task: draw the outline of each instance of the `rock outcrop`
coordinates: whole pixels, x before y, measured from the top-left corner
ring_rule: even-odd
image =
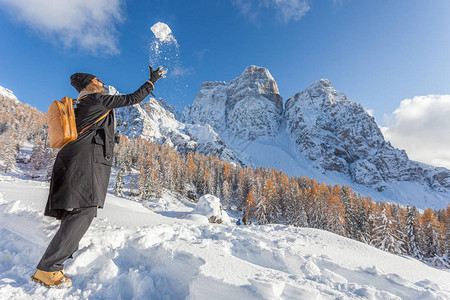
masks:
[[[193,124],[209,124],[220,134],[227,132],[240,138],[252,140],[263,137],[273,137],[278,134],[282,119],[283,103],[276,83],[269,71],[264,68],[254,66],[250,66],[243,72],[241,76],[233,80],[229,83],[223,82],[207,82],[203,83],[200,90],[191,106],[187,106],[183,111],[181,121]]]

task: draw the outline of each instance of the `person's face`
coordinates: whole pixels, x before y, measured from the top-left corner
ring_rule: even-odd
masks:
[[[96,86],[103,87],[104,87],[104,83],[99,79],[96,77],[93,79],[93,83],[94,82]]]
[[[101,93],[106,93],[106,88],[105,90],[104,84],[101,80],[96,77],[92,80],[92,83],[97,87],[100,92],[101,90]]]

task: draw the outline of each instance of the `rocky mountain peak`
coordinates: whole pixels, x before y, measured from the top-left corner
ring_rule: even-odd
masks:
[[[335,171],[349,175],[355,182],[383,191],[387,186],[387,182],[396,181],[409,181],[432,186],[437,190],[445,190],[448,186],[438,184],[437,176],[433,179],[425,173],[423,167],[409,159],[405,151],[394,148],[385,139],[374,118],[358,103],[349,100],[345,94],[334,89],[329,81],[324,78],[313,83],[303,90],[287,100],[284,114],[288,131],[298,150],[312,160],[317,168],[327,171]]]
[[[261,96],[264,97],[270,101],[275,104],[276,107],[282,111],[283,107],[283,103],[279,91],[277,84],[268,69],[252,65],[246,68],[243,72],[241,76],[235,79],[230,82],[231,89],[235,88],[237,90],[233,90],[233,94],[237,95],[236,102],[237,102],[241,96],[250,96],[257,97]]]
[[[228,132],[235,136],[240,138],[253,140],[259,137],[273,137],[278,133],[281,122],[283,107],[283,102],[279,92],[277,84],[268,70],[264,68],[255,66],[251,66],[246,68],[240,77],[233,79],[230,83],[222,82],[211,82],[203,83],[199,92],[196,97],[192,106],[187,106],[183,111],[181,120],[188,123],[209,124],[219,133]]]
[[[345,94],[334,89],[331,83],[328,79],[321,79],[314,82],[307,87],[302,91],[298,93],[289,99],[295,98],[294,102],[300,100],[306,102],[303,104],[310,104],[316,106],[329,106],[338,102],[348,102],[350,101]],[[288,103],[285,104],[288,106]]]

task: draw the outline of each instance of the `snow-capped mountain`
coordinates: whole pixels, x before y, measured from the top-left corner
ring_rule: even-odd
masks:
[[[168,103],[162,98],[161,98],[156,99],[156,100],[160,106],[166,110],[174,115],[175,119],[179,120],[181,116],[181,114],[176,110],[174,106]]]
[[[254,166],[266,166],[280,169],[291,175],[305,175],[332,184],[350,184],[355,190],[379,200],[401,202],[405,204],[419,204],[445,206],[450,196],[450,171],[444,168],[436,168],[409,160],[405,151],[394,148],[383,136],[375,120],[360,104],[349,100],[345,94],[334,89],[329,81],[324,79],[315,82],[302,91],[288,99],[283,110],[282,101],[275,81],[266,68],[250,66],[237,78],[229,82],[204,83],[193,104],[183,110],[181,120],[187,123],[198,124],[210,124],[235,151],[245,163]],[[412,185],[406,187],[397,183],[407,183]]]
[[[279,93],[277,85],[271,74],[267,69],[251,66],[244,71],[240,77],[233,80],[229,83],[221,82],[207,82],[202,84],[200,92],[198,93],[192,106],[186,107],[183,111],[181,121],[188,123],[210,124],[220,135],[226,128],[237,137],[245,139],[252,140],[263,137],[273,137],[278,134],[280,127],[282,118],[283,106],[282,99]]]
[[[356,183],[371,187],[380,191],[385,190],[388,186],[387,182],[398,181],[416,182],[421,184],[428,185],[439,191],[443,192],[450,187],[450,172],[442,167],[439,171],[435,168],[422,166],[410,160],[405,151],[394,148],[390,143],[385,140],[374,118],[358,103],[349,100],[345,94],[334,89],[328,80],[323,79],[313,83],[304,90],[288,99],[285,106],[285,118],[288,131],[298,150],[314,162],[315,167],[329,171],[336,171],[349,175]]]
[[[240,163],[239,159],[232,149],[225,144],[217,133],[215,133],[211,126],[207,124],[202,125],[196,124],[184,124],[176,120],[173,114],[162,107],[160,104],[163,100],[158,101],[152,97],[147,102],[121,108],[116,110],[116,119],[118,123],[118,128],[124,136],[133,137],[140,137],[149,140],[171,145],[182,153],[195,152],[214,155],[219,157],[224,160]],[[118,94],[118,92],[114,87],[108,86],[108,94]]]

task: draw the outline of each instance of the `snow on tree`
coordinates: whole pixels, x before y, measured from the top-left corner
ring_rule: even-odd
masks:
[[[340,188],[336,186],[332,189],[332,193],[328,197],[326,204],[326,208],[324,212],[326,217],[327,223],[325,229],[334,233],[341,235],[345,235],[345,230],[344,225],[345,227],[344,212],[345,210],[341,200],[340,199]]]
[[[251,220],[253,217],[255,213],[256,207],[257,205],[255,200],[253,196],[253,191],[250,191],[246,199],[245,204],[244,214],[248,220]]]
[[[442,243],[444,239],[443,232],[444,232],[443,227],[438,221],[436,215],[431,208],[426,209],[421,217],[422,230],[424,235],[423,240],[424,241],[423,248],[423,253],[424,257],[431,258],[443,255],[443,245]]]
[[[326,200],[329,195],[326,186],[322,185],[313,185],[312,187],[305,190],[308,195],[308,199],[307,214],[310,227],[320,229],[325,229],[326,225],[326,221],[324,212],[325,208]]]
[[[340,198],[343,204],[345,211],[345,230],[348,238],[357,239],[358,233],[357,211],[355,195],[352,193],[350,193],[350,187],[345,186],[339,189],[341,194]]]
[[[266,217],[269,223],[277,222],[280,219],[281,213],[279,210],[279,208],[276,204],[277,198],[277,192],[275,184],[273,180],[272,179],[268,179],[265,183],[264,187],[263,188],[263,193],[265,196],[265,203]]]
[[[421,259],[422,255],[420,247],[420,242],[419,229],[418,216],[419,214],[415,206],[412,207],[408,206],[406,216],[406,223],[404,229],[405,243],[405,247],[408,255],[412,256],[416,258]]]
[[[268,202],[266,198],[261,198],[257,199],[257,202],[254,214],[253,215],[256,220],[257,220],[258,224],[262,225],[267,224],[269,223],[268,210]]]
[[[32,152],[30,158],[30,163],[33,169],[37,171],[41,170],[46,164],[46,155],[42,140],[38,135],[35,140],[35,144],[32,150]]]
[[[227,181],[226,180],[222,183],[221,192],[223,199],[223,206],[226,210],[229,207],[231,198],[231,191],[230,186]]]
[[[0,137],[0,149],[3,149],[0,152],[0,164],[2,167],[3,172],[7,173],[9,171],[16,165],[16,157],[18,152],[18,148],[17,135],[10,129],[4,133]]]
[[[151,175],[150,177],[148,173],[145,177],[144,182],[143,190],[140,197],[141,197],[141,200],[147,200],[151,198],[152,198],[153,192],[152,194],[153,185]]]
[[[117,172],[116,177],[116,178],[113,190],[114,194],[120,197],[122,197],[124,196],[123,191],[124,186],[123,177],[123,170],[121,169]]]
[[[382,250],[392,253],[397,254],[401,254],[405,252],[403,244],[405,244],[399,238],[399,232],[396,231],[395,222],[392,218],[389,205],[385,204],[382,207],[381,213],[378,215],[373,217],[376,225],[374,229],[374,234],[372,238],[371,243],[376,247]]]
[[[290,192],[292,193],[291,200],[289,204],[289,210],[294,210],[288,215],[289,220],[289,224],[299,227],[308,227],[308,220],[305,208],[304,202],[306,201],[305,196],[303,192],[296,181],[292,181],[290,184]]]
[[[245,189],[244,182],[243,178],[239,177],[237,182],[236,187],[234,194],[234,198],[236,201],[237,207],[239,210],[243,210],[244,209],[246,196],[245,195]]]

